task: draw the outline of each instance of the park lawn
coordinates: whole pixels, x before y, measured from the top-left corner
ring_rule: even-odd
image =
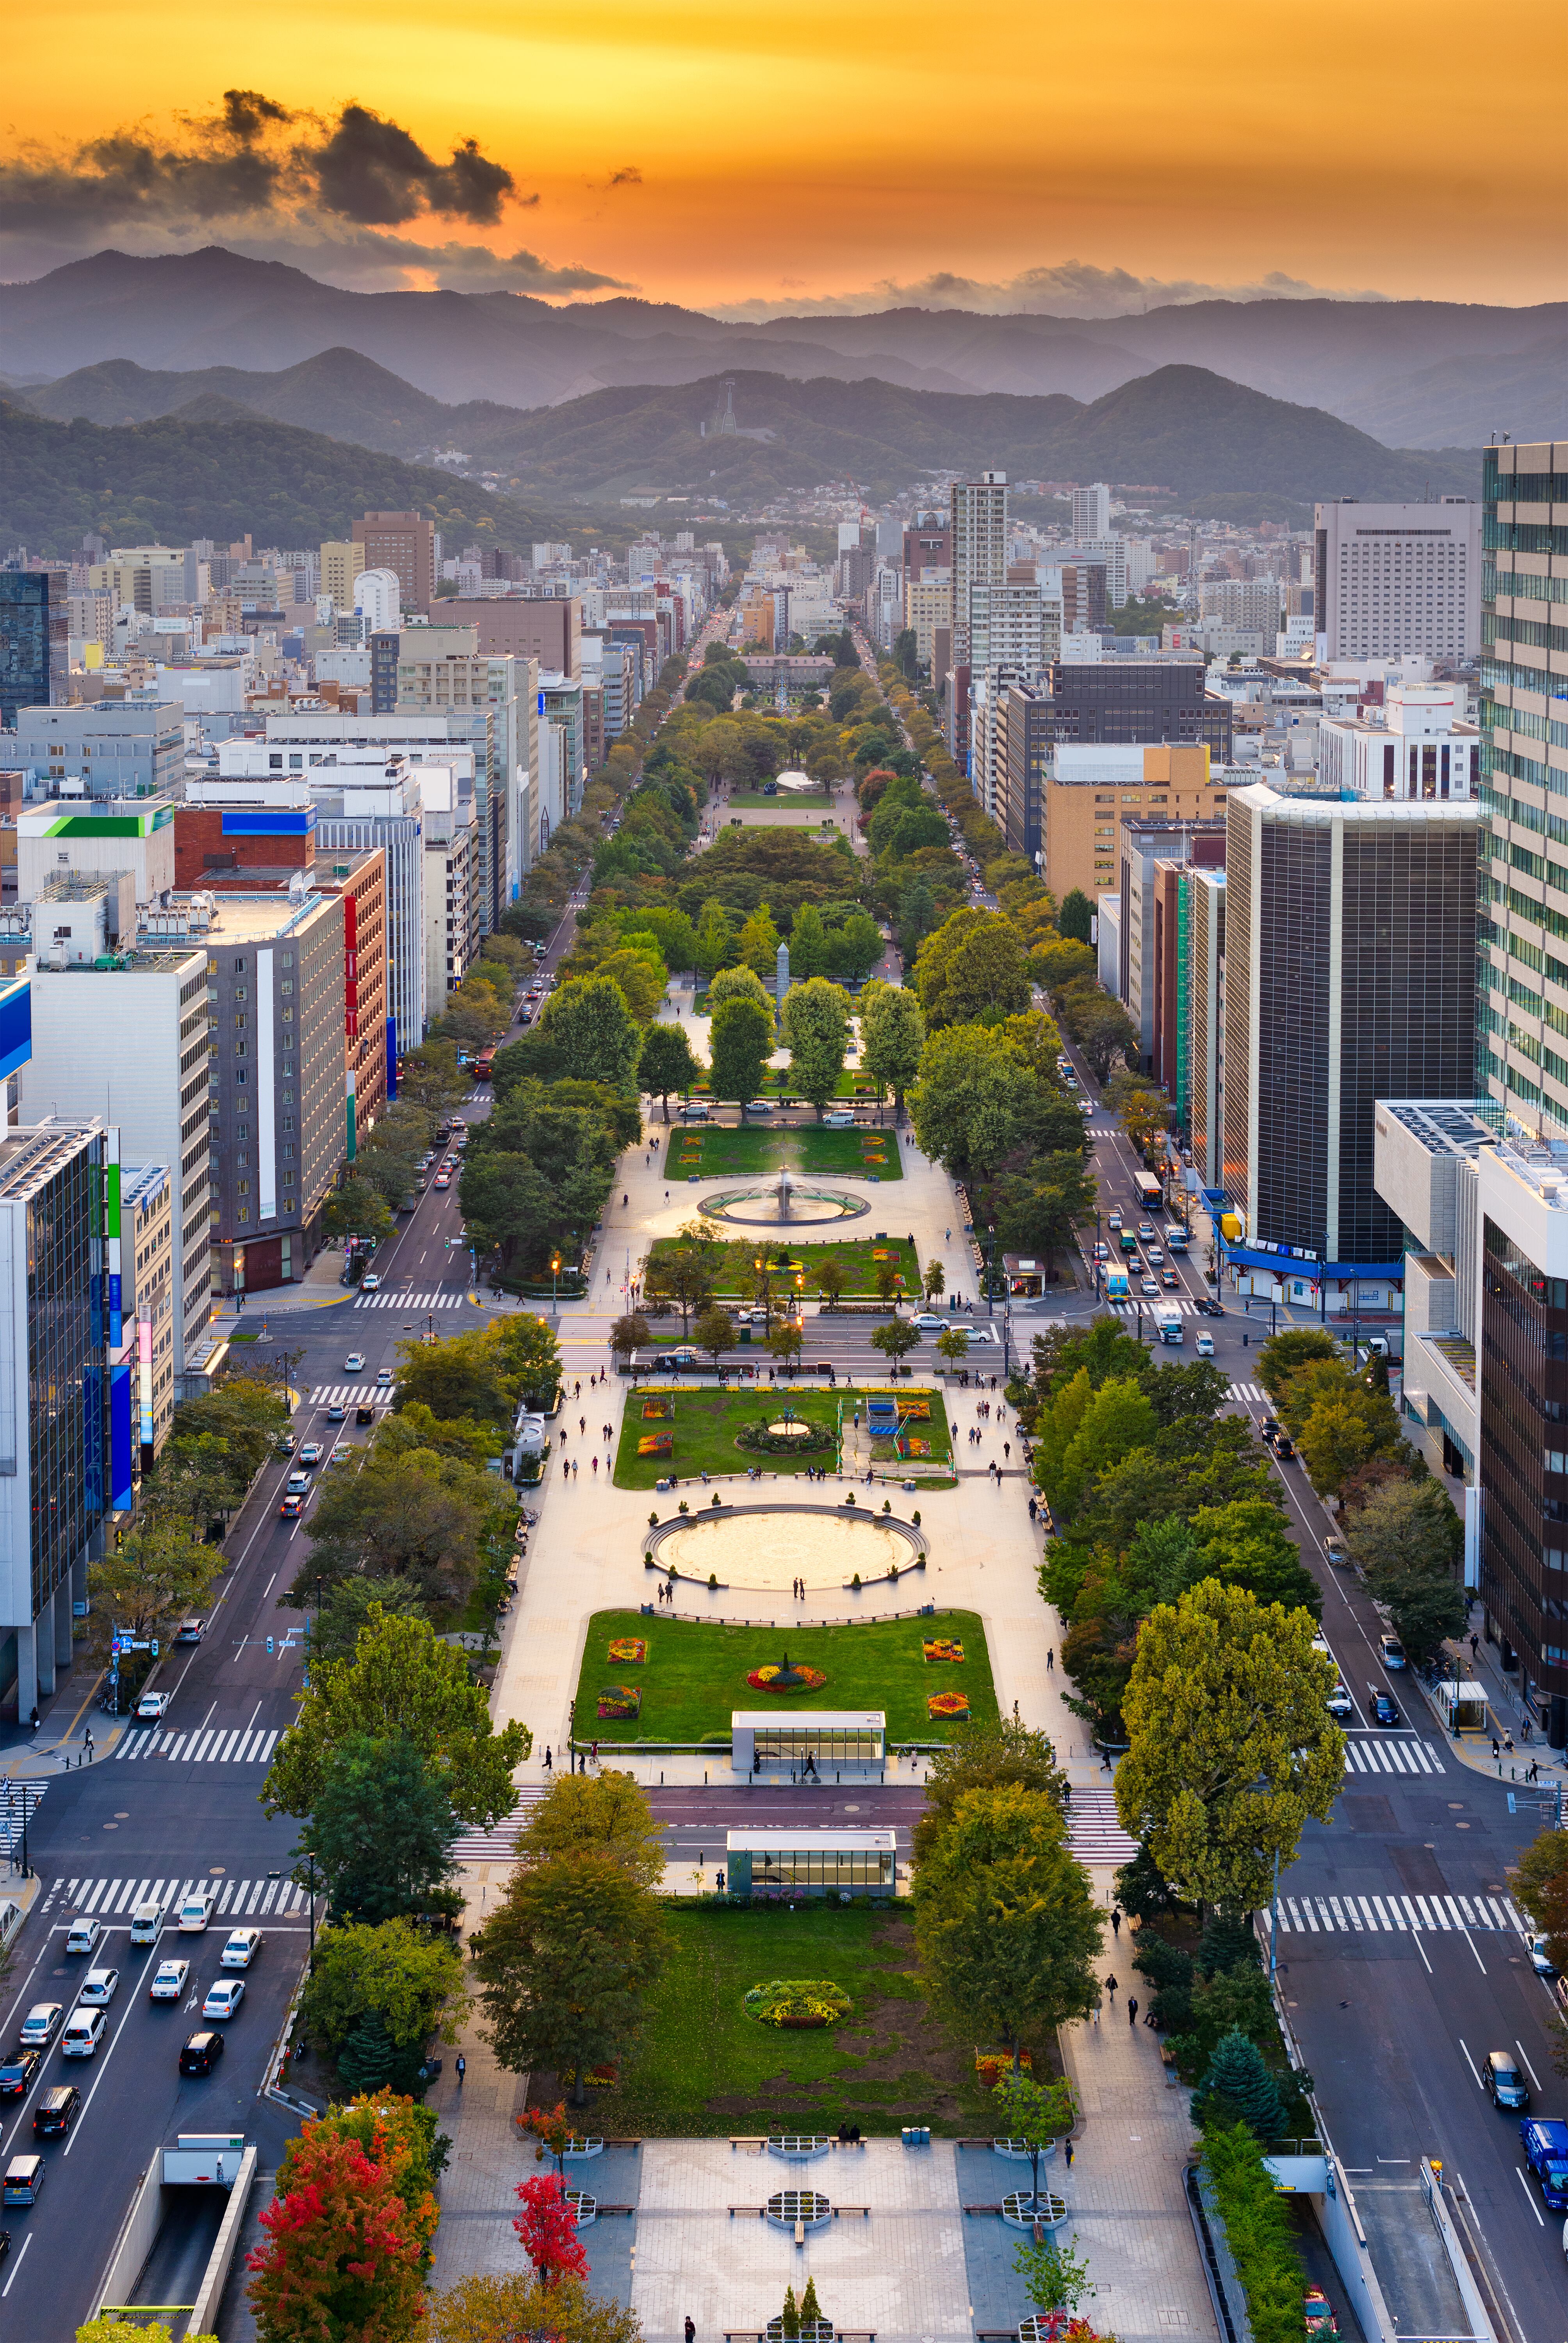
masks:
[[[791,1247],[758,1246],[771,1264],[779,1264],[775,1281],[775,1297],[793,1290],[795,1274],[803,1272],[805,1294],[815,1295],[819,1269],[830,1257],[842,1262],[849,1277],[845,1296],[873,1297],[876,1293],[877,1253],[885,1252],[894,1270],[905,1278],[904,1294],[912,1300],[920,1292],[919,1252],[905,1236],[878,1243],[874,1239],[801,1244]],[[651,1260],[679,1251],[679,1239],[656,1239],[650,1252]],[[719,1281],[714,1290],[720,1294],[738,1292],[738,1286]],[[736,1242],[750,1243],[743,1234]]]
[[[910,1459],[925,1466],[951,1462],[951,1434],[940,1390],[900,1383],[896,1386],[869,1383],[853,1393],[850,1400],[874,1393],[879,1396],[894,1393],[901,1402],[915,1397],[930,1400],[930,1418],[912,1420],[906,1427],[906,1436],[929,1441],[930,1455]],[[872,1463],[890,1465],[901,1461],[892,1438],[879,1438],[872,1442]]]
[[[831,810],[834,799],[827,793],[776,793],[769,796],[759,792],[731,793],[727,803],[734,808],[759,810],[793,809],[820,812]]]
[[[889,1742],[937,1742],[963,1737],[967,1724],[933,1719],[927,1711],[929,1694],[965,1692],[976,1724],[996,1723],[998,1712],[984,1632],[979,1614],[941,1610],[930,1617],[772,1628],[678,1619],[656,1612],[650,1617],[634,1610],[600,1612],[590,1619],[573,1716],[578,1745],[642,1741],[695,1743],[710,1738],[728,1744],[732,1713],[736,1708],[796,1706],[808,1717],[813,1709],[885,1711]],[[790,1660],[820,1669],[828,1680],[818,1692],[784,1695],[760,1694],[747,1683],[748,1671],[779,1661],[787,1647]],[[601,1688],[618,1683],[635,1684],[643,1692],[639,1718],[601,1721],[596,1713]],[[648,1644],[648,1659],[637,1666],[608,1660],[608,1644],[620,1636],[640,1636]],[[924,1661],[922,1637],[956,1639],[966,1651],[962,1664]]]
[[[813,1177],[875,1178],[885,1183],[903,1177],[897,1133],[867,1134],[855,1130],[831,1130],[814,1124],[787,1130],[753,1125],[737,1126],[695,1125],[670,1138],[666,1155],[666,1172],[672,1180],[686,1175],[703,1179],[759,1176],[787,1164],[792,1172]],[[861,1145],[867,1136],[882,1138],[879,1161]]]
[[[605,2136],[699,2137],[782,2128],[835,2134],[842,2122],[858,2123],[865,2134],[897,2135],[905,2125],[926,2124],[940,2136],[990,2135],[996,2127],[993,2107],[974,2070],[972,2045],[952,2040],[930,2017],[914,1973],[916,1955],[906,1907],[872,1909],[868,1906],[738,1906],[672,1897],[665,1904],[668,1958],[647,2003],[644,2034],[611,2087],[592,2092],[592,2129]],[[751,1986],[779,1976],[832,1977],[852,1999],[852,2012],[837,2027],[797,2031],[761,2025],[745,2016],[742,1999]],[[550,2107],[562,2096],[555,2077],[536,2074],[530,2081],[529,2104]],[[1058,2069],[1054,2040],[1033,2046],[1041,2078]]]
[[[808,1463],[830,1468],[836,1461],[835,1448],[819,1448],[806,1459],[737,1448],[735,1436],[748,1423],[778,1419],[788,1405],[798,1418],[833,1428],[839,1421],[839,1396],[831,1391],[771,1389],[734,1391],[682,1387],[660,1395],[673,1397],[674,1419],[645,1420],[641,1408],[646,1391],[633,1391],[628,1396],[614,1477],[617,1487],[650,1490],[672,1470],[684,1484],[702,1473],[742,1473],[754,1464],[769,1473],[793,1474]],[[675,1448],[671,1457],[639,1456],[637,1449],[641,1437],[672,1430]]]

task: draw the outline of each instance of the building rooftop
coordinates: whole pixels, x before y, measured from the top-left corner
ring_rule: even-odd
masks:
[[[51,1117],[34,1126],[19,1126],[7,1130],[0,1139],[0,1201],[25,1202],[34,1197],[78,1151],[84,1137],[103,1130],[98,1119]]]
[[[829,1830],[801,1825],[793,1828],[768,1829],[734,1829],[727,1831],[727,1852],[784,1853],[820,1852],[827,1853],[891,1852],[896,1850],[896,1835],[891,1830],[859,1829]]]
[[[1479,1101],[1473,1106],[1452,1101],[1393,1101],[1379,1099],[1377,1106],[1397,1121],[1432,1152],[1473,1156],[1483,1146],[1494,1145],[1500,1137],[1500,1111],[1489,1101]]]
[[[123,1210],[144,1211],[171,1186],[168,1166],[154,1163],[142,1166],[121,1166],[121,1202]]]

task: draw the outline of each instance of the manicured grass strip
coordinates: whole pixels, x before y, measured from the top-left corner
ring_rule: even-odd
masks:
[[[934,1617],[770,1629],[662,1617],[657,1610],[650,1618],[634,1610],[597,1613],[589,1624],[575,1710],[575,1732],[579,1744],[598,1741],[602,1749],[618,1741],[728,1741],[734,1709],[790,1706],[809,1717],[812,1710],[882,1710],[890,1741],[961,1739],[968,1726],[931,1719],[926,1704],[932,1694],[967,1694],[974,1723],[994,1723],[998,1713],[983,1626],[978,1614],[940,1610]],[[779,1661],[787,1646],[789,1659],[820,1670],[828,1680],[819,1691],[784,1696],[761,1694],[747,1684],[748,1672]],[[596,1715],[601,1687],[634,1679],[643,1693],[640,1715],[636,1721],[600,1720]],[[647,1663],[631,1671],[607,1659],[610,1639],[638,1634],[649,1644]],[[925,1663],[921,1640],[934,1636],[952,1638],[965,1648],[962,1664]],[[924,1583],[918,1575],[887,1593],[890,1602]],[[758,1602],[784,1612],[786,1598],[759,1595]]]
[[[824,793],[779,793],[765,795],[759,792],[732,793],[726,804],[736,809],[760,810],[791,809],[820,812],[831,809],[835,799]]]
[[[942,2137],[992,2133],[995,2111],[975,2076],[970,2045],[949,2040],[930,2018],[915,1978],[908,1921],[895,1913],[811,1903],[803,1906],[737,1908],[672,1899],[667,1908],[668,1958],[648,2003],[645,2034],[613,2089],[593,2093],[593,2129],[614,2137],[693,2137],[767,2132],[771,2124],[832,2134],[848,2119],[868,2134],[896,2135],[905,2124],[925,2123]],[[852,1998],[852,2013],[838,2026],[820,2030],[779,2029],[748,2018],[741,2005],[749,1987],[778,1976],[830,1977]],[[724,1837],[717,1834],[705,1865],[710,1880]]]
[[[836,1450],[820,1448],[798,1463],[787,1453],[759,1453],[736,1447],[737,1433],[750,1423],[778,1420],[789,1407],[797,1417],[830,1429],[838,1423],[839,1399],[833,1392],[775,1389],[733,1393],[704,1386],[673,1392],[674,1419],[647,1420],[642,1413],[645,1393],[628,1393],[614,1476],[617,1487],[652,1490],[657,1481],[673,1472],[683,1484],[690,1481],[700,1488],[700,1473],[737,1473],[757,1464],[766,1473],[790,1473],[803,1470],[806,1463],[832,1468]],[[673,1434],[673,1450],[667,1458],[638,1455],[638,1442],[658,1432]],[[673,1502],[660,1505],[661,1515],[675,1509]]]
[[[756,1126],[696,1126],[668,1141],[665,1170],[671,1179],[695,1175],[702,1179],[755,1176],[788,1164],[791,1172],[815,1176],[877,1179],[885,1183],[903,1177],[897,1135],[808,1126],[786,1130]],[[863,1142],[880,1137],[879,1150]]]
[[[779,1246],[759,1232],[765,1241],[751,1246],[752,1258],[764,1257],[773,1274],[775,1298],[794,1291],[797,1275],[804,1277],[804,1293],[809,1298],[818,1292],[818,1276],[823,1263],[831,1258],[842,1263],[847,1274],[846,1297],[872,1298],[877,1292],[876,1275],[882,1264],[875,1256],[885,1253],[889,1263],[904,1279],[903,1296],[913,1303],[920,1293],[920,1265],[918,1249],[907,1238],[891,1236],[879,1244],[874,1238]],[[650,1258],[672,1255],[681,1249],[679,1239],[659,1238],[651,1246]],[[739,1288],[721,1277],[714,1290],[720,1294],[736,1294]],[[737,1232],[736,1242],[749,1243],[747,1234]]]

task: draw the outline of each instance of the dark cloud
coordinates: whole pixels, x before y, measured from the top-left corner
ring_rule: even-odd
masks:
[[[401,126],[357,104],[346,105],[326,142],[306,155],[314,170],[318,198],[324,208],[361,225],[397,226],[427,212],[466,219],[475,225],[493,225],[515,184],[510,170],[484,157],[471,138],[455,148],[449,165],[440,165]]]
[[[639,168],[634,166],[628,166],[620,168],[612,174],[608,183],[609,187],[642,184],[642,175]]]
[[[163,137],[139,123],[89,140],[67,153],[32,145],[0,158],[0,263],[6,275],[24,275],[116,241],[132,246],[156,238],[164,244],[223,221],[238,233],[307,236],[334,219],[366,227],[403,226],[420,217],[456,219],[478,227],[493,226],[518,196],[511,170],[487,156],[472,138],[457,142],[446,161],[427,152],[408,131],[362,105],[349,102],[328,120],[302,116],[257,90],[225,91],[221,112],[209,118],[183,121],[177,133]]]

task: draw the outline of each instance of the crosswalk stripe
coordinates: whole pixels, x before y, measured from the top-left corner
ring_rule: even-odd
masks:
[[[1372,1735],[1347,1735],[1343,1770],[1348,1774],[1396,1773],[1411,1776],[1442,1775],[1447,1770],[1432,1748],[1417,1735],[1380,1737]]]
[[[93,1916],[103,1921],[119,1918],[150,1902],[171,1912],[204,1883],[196,1881],[149,1880],[113,1875],[96,1880],[81,1877],[55,1882],[56,1890],[64,1889],[64,1903],[73,1915]],[[308,1894],[287,1879],[224,1879],[214,1906],[214,1916],[236,1920],[241,1915],[270,1910],[274,1918],[286,1918],[308,1909]]]
[[[388,1388],[359,1383],[348,1383],[331,1386],[317,1386],[311,1393],[309,1403],[314,1406],[357,1406],[364,1404],[383,1408],[390,1406],[394,1393]]]
[[[1299,1894],[1281,1896],[1281,1929],[1287,1934],[1349,1933],[1448,1932],[1467,1929],[1489,1933],[1515,1933],[1520,1924],[1508,1898],[1383,1895],[1311,1896]]]
[[[251,1730],[221,1726],[202,1731],[161,1734],[156,1730],[133,1731],[113,1754],[116,1760],[132,1761],[160,1755],[171,1762],[266,1763],[269,1758],[282,1728]]]
[[[1232,1383],[1229,1387],[1228,1396],[1232,1401],[1246,1403],[1263,1403],[1265,1396],[1261,1387],[1253,1383]]]
[[[417,1312],[462,1307],[467,1294],[444,1292],[416,1294],[378,1292],[359,1297],[353,1305],[355,1311],[394,1309]]]

